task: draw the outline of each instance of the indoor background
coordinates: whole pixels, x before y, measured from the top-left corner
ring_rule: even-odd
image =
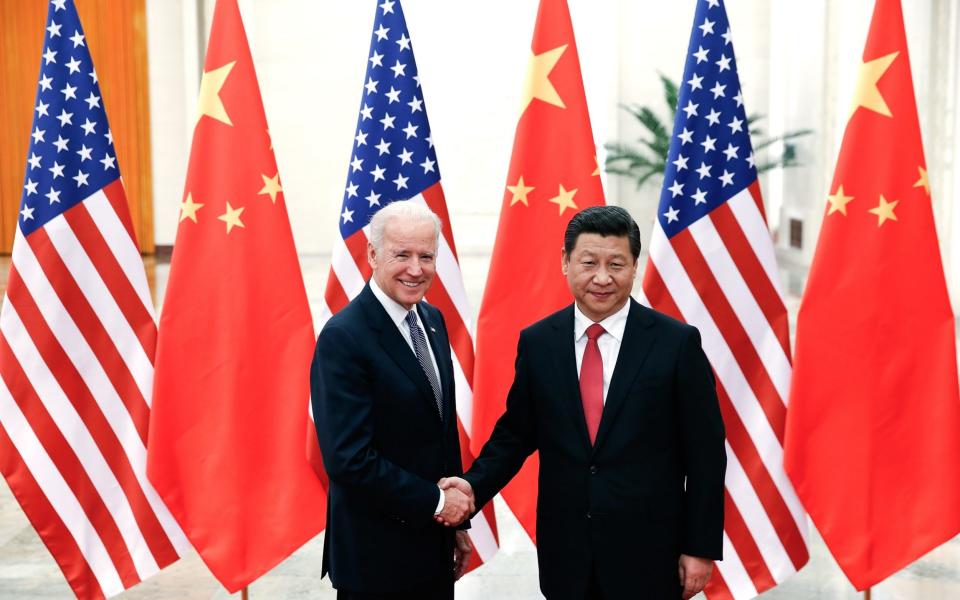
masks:
[[[808,0],[801,2],[730,0],[726,3],[747,112],[762,114],[763,138],[809,128],[813,133],[791,140],[786,150],[797,165],[762,174],[761,184],[793,320],[819,229],[873,5],[870,0]],[[312,304],[322,299],[354,136],[376,3],[371,0],[239,0],[257,72],[287,205]],[[415,53],[465,283],[474,312],[479,307],[502,200],[537,4],[536,0],[489,0],[480,4],[439,0],[405,0],[403,6]],[[159,303],[165,283],[166,261],[176,233],[206,40],[215,0],[76,0],[98,72],[138,235]],[[600,163],[607,143],[635,142],[644,130],[621,105],[650,105],[672,129],[659,75],[680,80],[695,8],[694,0],[569,0]],[[960,308],[960,110],[960,0],[904,0],[903,7],[940,245],[955,312]],[[46,9],[42,0],[0,0],[0,237],[0,251],[9,252],[19,206]],[[66,597],[71,591],[4,484],[0,493],[0,597]],[[535,549],[502,503],[497,505],[502,548],[496,558],[458,584],[458,598],[538,598]],[[960,545],[954,540],[874,589],[874,598],[960,598]],[[334,597],[328,581],[319,580],[321,538],[316,539],[250,588],[252,598]],[[131,598],[213,598],[227,595],[194,555],[122,595]],[[765,598],[858,598],[820,542],[814,542],[811,563]],[[631,210],[647,243],[660,193],[660,176],[639,187],[630,178],[603,174],[607,201]],[[785,145],[774,143],[768,157],[781,156]]]

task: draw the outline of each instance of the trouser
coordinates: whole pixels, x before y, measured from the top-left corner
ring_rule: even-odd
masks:
[[[411,591],[384,593],[373,593],[355,592],[339,589],[337,591],[337,600],[454,600],[454,585],[452,579],[448,577],[443,580],[432,583],[426,583],[415,590]]]

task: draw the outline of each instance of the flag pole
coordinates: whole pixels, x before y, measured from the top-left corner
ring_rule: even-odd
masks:
[[[241,589],[241,600],[247,600],[249,599],[248,592],[248,588],[249,587],[245,586]],[[867,599],[868,600],[869,600],[869,595]]]
[[[864,600],[871,600],[871,588],[868,587],[868,588],[864,590]]]

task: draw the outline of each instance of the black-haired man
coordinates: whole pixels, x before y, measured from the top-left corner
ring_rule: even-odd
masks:
[[[641,305],[630,298],[640,250],[639,228],[626,210],[611,205],[589,208],[575,215],[566,229],[561,267],[576,302],[520,332],[515,373],[505,413],[465,478],[441,482],[474,493],[478,508],[488,501],[511,479],[531,452],[540,451],[537,539],[541,588],[547,599],[689,598],[704,587],[712,571],[712,560],[721,558],[723,521],[725,457],[724,434],[711,368],[702,350],[698,330]]]

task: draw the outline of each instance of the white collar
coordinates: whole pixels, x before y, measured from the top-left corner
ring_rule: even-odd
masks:
[[[623,307],[613,314],[600,321],[599,323],[607,333],[622,343],[623,337],[631,303],[629,298]],[[581,337],[585,335],[587,328],[595,322],[584,315],[575,301],[574,306],[574,340],[579,341]]]
[[[392,321],[394,322],[397,327],[401,327],[409,311],[400,304],[391,298],[383,291],[371,276],[369,282],[371,290],[383,307]],[[417,315],[418,320],[419,322],[419,315]]]

